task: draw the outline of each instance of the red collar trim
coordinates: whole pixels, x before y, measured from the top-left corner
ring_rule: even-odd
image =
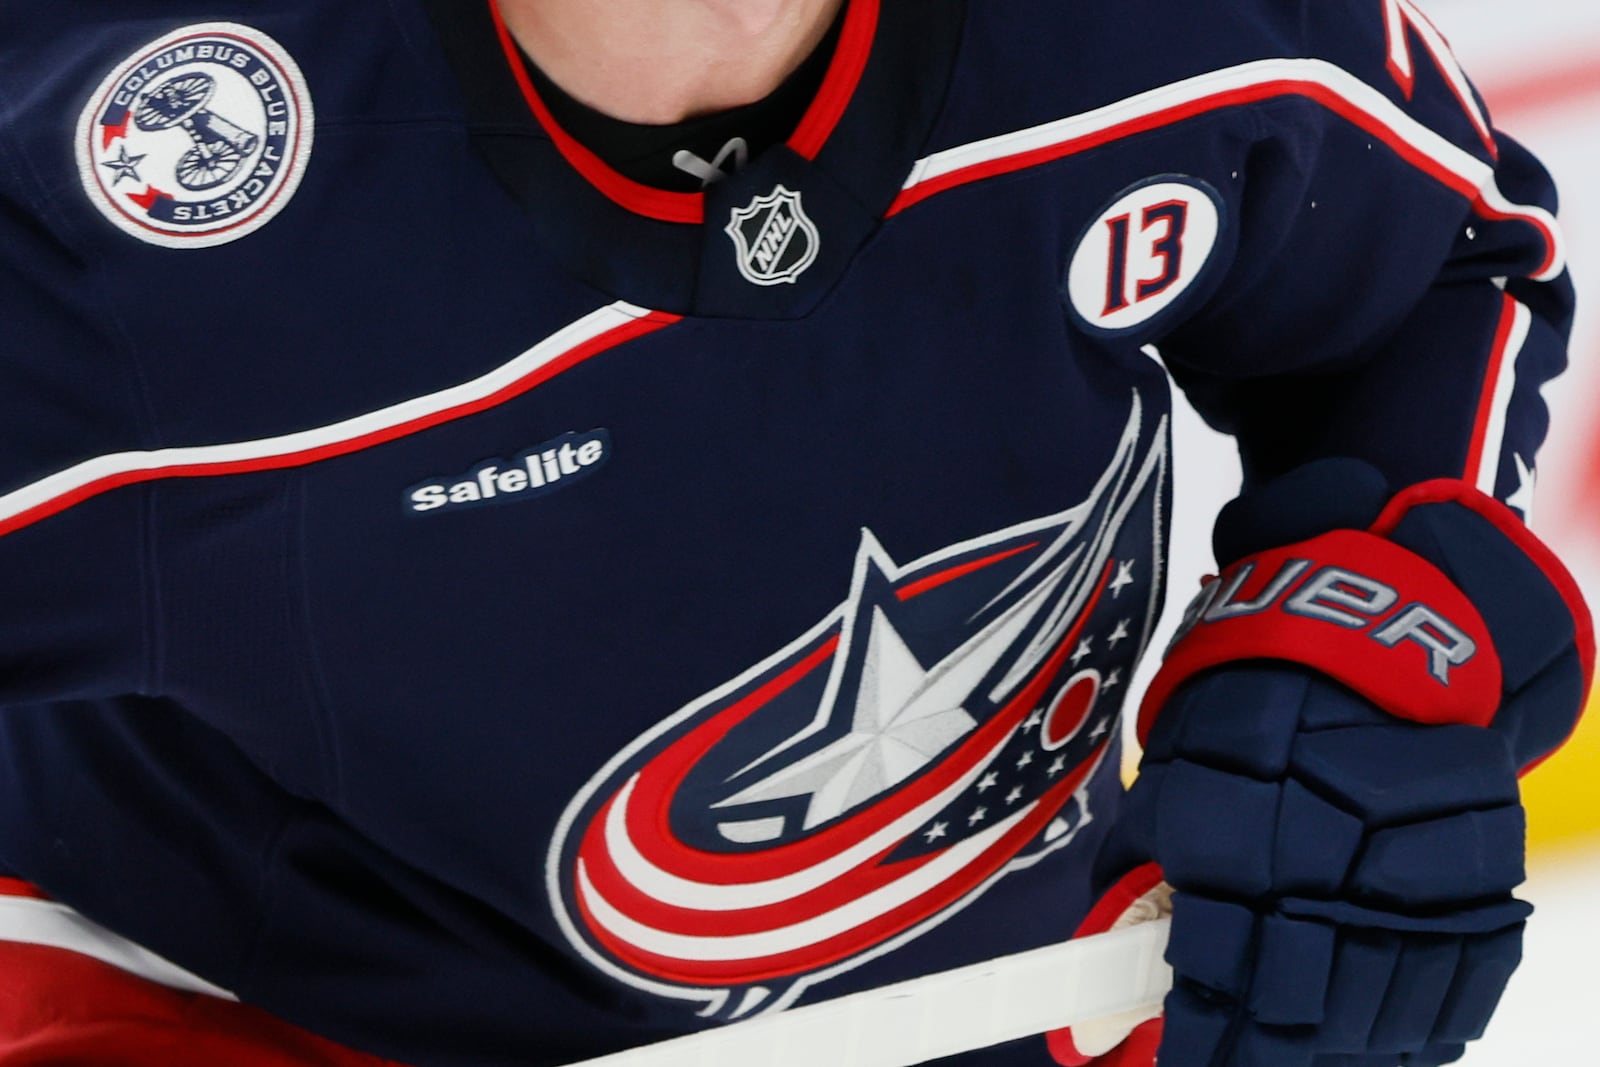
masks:
[[[490,12],[510,69],[531,111],[564,157],[589,183],[622,208],[660,221],[697,224],[704,221],[704,195],[700,193],[677,193],[661,190],[636,182],[618,173],[559,126],[535,90],[496,0],[487,0]],[[880,0],[849,0],[837,47],[820,89],[787,143],[792,150],[807,160],[814,158],[833,131],[854,94],[870,56],[878,20]]]
[[[821,87],[799,124],[787,140],[788,146],[804,159],[814,159],[842,116],[862,77],[872,49],[879,14],[880,0],[847,0],[848,6],[836,49]]]

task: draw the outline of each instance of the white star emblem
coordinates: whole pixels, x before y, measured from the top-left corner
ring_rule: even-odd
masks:
[[[1121,640],[1126,639],[1129,635],[1129,626],[1132,619],[1122,619],[1117,624],[1115,628],[1108,638],[1108,646],[1114,648]]]
[[[1024,751],[1016,764],[1017,769],[1022,770],[1032,763],[1034,757],[1032,751]]]
[[[1014,804],[1021,799],[1024,791],[1021,786],[1016,786],[1008,793],[1005,799],[1008,804]]]
[[[1117,562],[1117,572],[1109,586],[1114,598],[1119,596],[1121,589],[1125,586],[1133,583],[1132,568],[1134,564],[1133,560]]]
[[[985,819],[987,813],[985,807],[979,806],[967,819],[969,825],[975,825]]]
[[[880,607],[872,611],[868,653],[848,733],[822,749],[719,803],[718,807],[786,797],[810,796],[804,823],[806,830],[832,819],[882,793],[920,771],[976,726],[976,720],[959,705],[971,694],[971,685],[958,670],[930,674],[913,654]]]
[[[1074,666],[1077,666],[1082,659],[1091,654],[1091,638],[1085,637],[1080,642],[1077,648],[1073,653],[1070,658]]]
[[[1027,732],[1040,725],[1042,721],[1042,712],[1036,707],[1022,726],[1023,731]]]
[[[1520,454],[1513,453],[1512,458],[1516,467],[1518,476],[1518,486],[1504,501],[1507,506],[1519,511],[1525,523],[1531,523],[1534,493],[1536,485],[1536,472],[1526,464]]]
[[[931,842],[935,840],[946,836],[948,823],[944,822],[937,822],[924,833],[926,841]]]
[[[1101,690],[1107,690],[1119,684],[1120,684],[1120,668],[1114,668],[1105,678],[1101,684]]]
[[[1058,755],[1057,757],[1047,769],[1048,773],[1051,777],[1057,776],[1064,771],[1066,763],[1066,759],[1064,755]]]
[[[977,786],[977,791],[980,793],[984,792],[993,787],[997,784],[997,774],[994,772],[988,772],[980,781]]]
[[[1096,723],[1090,732],[1089,736],[1091,740],[1096,740],[1105,735],[1108,729],[1109,721],[1108,719],[1103,718]]]

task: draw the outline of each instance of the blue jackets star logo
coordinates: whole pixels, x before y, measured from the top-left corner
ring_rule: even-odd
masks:
[[[847,593],[837,609],[779,652],[679,711],[610,761],[571,802],[550,848],[547,872],[558,921],[581,956],[620,982],[664,996],[704,1002],[702,1013],[728,1019],[788,1005],[807,987],[929,930],[1017,866],[1067,846],[1089,817],[1084,786],[1111,753],[1120,692],[1107,695],[1134,662],[1153,625],[1161,500],[1166,470],[1165,425],[1143,428],[1137,399],[1118,449],[1087,499],[1066,511],[998,530],[901,564],[870,530],[862,530]]]

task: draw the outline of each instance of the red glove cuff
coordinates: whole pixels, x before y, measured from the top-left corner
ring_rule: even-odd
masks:
[[[1415,485],[1392,500],[1368,531],[1336,530],[1299,543],[1245,557],[1208,582],[1188,608],[1165,661],[1144,698],[1137,728],[1143,742],[1158,711],[1185,680],[1213,666],[1253,659],[1282,660],[1302,664],[1335,679],[1393,715],[1421,723],[1489,725],[1503,699],[1501,665],[1489,630],[1472,602],[1438,566],[1387,538],[1412,508],[1449,502],[1470,509],[1525,554],[1560,594],[1574,620],[1577,651],[1586,686],[1594,671],[1594,627],[1574,579],[1508,509],[1458,480],[1439,480]]]
[[[1138,732],[1143,742],[1155,715],[1184,680],[1212,666],[1252,659],[1288,660],[1334,678],[1392,714],[1423,723],[1467,723],[1486,727],[1500,704],[1502,671],[1485,623],[1471,602],[1439,569],[1421,557],[1372,533],[1340,529],[1285,548],[1270,550],[1242,559],[1208,582],[1186,613],[1177,637],[1143,701]]]

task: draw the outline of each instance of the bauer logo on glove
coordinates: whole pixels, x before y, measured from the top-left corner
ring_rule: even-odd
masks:
[[[1186,675],[1219,663],[1248,658],[1284,659],[1305,663],[1341,680],[1395,714],[1418,721],[1488,723],[1498,704],[1501,669],[1481,616],[1466,597],[1438,569],[1407,550],[1371,533],[1340,529],[1284,549],[1266,551],[1238,562],[1206,585],[1189,607],[1168,656],[1167,667]],[[1163,702],[1170,689],[1156,695]]]

